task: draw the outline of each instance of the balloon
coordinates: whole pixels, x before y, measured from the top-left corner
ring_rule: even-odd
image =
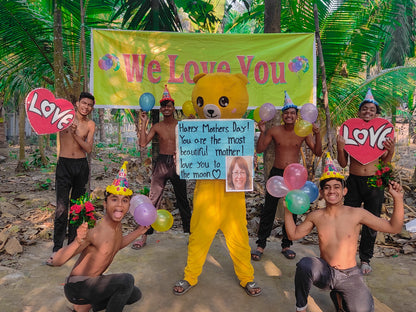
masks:
[[[293,191],[289,191],[285,198],[286,205],[290,212],[294,214],[302,214],[306,212],[309,209],[310,201],[308,194],[300,190],[291,190]]]
[[[309,196],[310,202],[311,203],[315,201],[318,197],[319,193],[318,187],[312,182],[310,181],[306,181],[306,182],[302,188],[300,189],[304,192]]]
[[[157,217],[155,222],[151,224],[152,228],[157,231],[162,232],[169,230],[173,224],[173,218],[170,212],[166,210],[162,209],[158,209],[160,210],[157,210]]]
[[[265,103],[260,107],[259,111],[259,115],[262,121],[267,121],[271,120],[275,116],[276,110],[273,104],[269,103]]]
[[[253,118],[256,122],[260,122],[261,120],[259,113],[260,109],[260,107],[258,107],[254,110],[253,114]]]
[[[316,107],[316,106],[311,103],[305,103],[300,110],[300,114],[303,120],[305,120],[311,123],[314,123],[316,120],[318,115],[318,111]]]
[[[140,97],[139,102],[141,109],[146,112],[150,111],[154,106],[155,104],[155,99],[152,93],[143,93]]]
[[[192,103],[192,101],[187,101],[183,104],[182,109],[182,110],[185,116],[188,117],[191,115],[191,114],[195,116],[196,113]]]
[[[312,133],[312,123],[309,122],[301,119],[302,120],[298,120],[295,124],[294,129],[295,134],[299,136],[300,137],[305,137]]]
[[[154,207],[152,203],[145,202],[140,204],[136,207],[136,208],[134,212],[134,218],[137,223],[141,225],[146,226],[150,225],[155,222],[155,221],[157,217],[157,211],[155,207]]]
[[[287,166],[284,171],[283,174],[284,181],[289,190],[300,189],[303,187],[307,180],[308,173],[307,172],[306,168],[300,164],[296,163],[292,163]]]
[[[130,203],[129,212],[130,212],[132,216],[134,216],[135,210],[140,204],[145,203],[152,203],[150,199],[146,196],[141,194],[137,195],[136,195],[131,198]]]
[[[270,178],[269,178],[266,184],[266,188],[270,195],[271,195],[278,198],[283,197],[289,192],[289,190],[287,186],[286,186],[284,182],[284,178],[281,176],[274,176]]]

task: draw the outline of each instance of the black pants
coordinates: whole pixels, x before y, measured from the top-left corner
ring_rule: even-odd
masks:
[[[167,181],[170,180],[173,186],[176,199],[176,205],[179,210],[181,216],[183,229],[184,233],[190,233],[190,226],[191,212],[187,196],[187,187],[186,180],[182,179],[177,175],[175,163],[172,155],[159,154],[155,164],[155,167],[152,174],[149,198],[157,209],[159,210],[162,199],[162,197]],[[150,228],[146,234],[153,234],[153,228]]]
[[[280,198],[276,198],[268,193],[266,188],[265,202],[261,214],[260,218],[260,222],[258,232],[258,238],[256,242],[257,246],[264,249],[266,246],[266,242],[271,233],[276,213],[278,202]],[[283,234],[281,245],[282,249],[289,247],[294,243],[288,239],[285,227],[283,222],[282,230]],[[284,169],[280,169],[273,167],[270,172],[269,177],[278,176],[283,176]],[[293,214],[293,218],[296,225],[297,219],[297,215]]]
[[[368,186],[367,182],[369,177],[367,176],[359,176],[350,174],[346,182],[346,186],[348,190],[344,201],[344,205],[354,207],[361,207],[361,204],[364,203],[364,209],[379,217],[381,213],[382,205],[384,198],[384,189]],[[359,250],[359,254],[360,260],[369,263],[371,258],[373,257],[374,247],[375,239],[376,241],[377,232],[368,227],[363,224],[361,232],[361,236]]]
[[[89,173],[89,168],[87,158],[75,159],[59,157],[56,169],[56,207],[54,223],[54,244],[53,251],[55,252],[63,247],[67,228],[68,226],[68,245],[75,239],[76,233],[76,229],[74,225],[69,224],[68,210],[70,205],[70,199],[75,200],[82,196],[86,191],[86,185],[88,181]]]
[[[74,304],[81,305],[91,304],[94,312],[106,309],[107,312],[121,312],[126,304],[128,305],[138,301],[142,296],[138,287],[134,286],[134,278],[131,274],[125,273],[117,274],[103,275],[95,277],[87,277],[75,276],[69,277],[64,287],[65,295],[70,302]]]

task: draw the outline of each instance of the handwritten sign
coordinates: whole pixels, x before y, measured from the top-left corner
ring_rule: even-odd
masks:
[[[185,120],[178,123],[176,134],[177,136],[177,169],[178,173],[182,179],[226,179],[226,156],[253,156],[254,152],[254,121],[249,119],[225,119],[223,120]]]
[[[72,123],[75,117],[75,111],[72,103],[64,99],[56,99],[52,92],[43,88],[39,88],[31,91],[26,98],[26,111],[28,119],[32,127],[37,134],[49,134],[61,131],[69,127]]]
[[[383,142],[388,138],[394,139],[394,127],[388,120],[381,118],[375,118],[367,122],[359,118],[353,118],[344,122],[341,126],[340,131],[340,135],[344,137],[345,143],[345,151],[352,157],[364,165],[376,160],[385,152]]]

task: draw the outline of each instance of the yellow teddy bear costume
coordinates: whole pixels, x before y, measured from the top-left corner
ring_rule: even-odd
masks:
[[[218,230],[223,232],[233,262],[235,273],[248,294],[254,297],[260,293],[248,293],[254,288],[258,288],[253,281],[254,277],[254,271],[251,261],[251,253],[247,229],[245,192],[226,192],[225,180],[198,180],[194,191],[193,212],[191,220],[187,262],[184,272],[184,280],[180,281],[175,285],[183,288],[183,292],[176,292],[174,287],[175,294],[182,294],[198,283],[198,278],[202,271],[209,249]],[[246,87],[248,80],[243,74],[211,73],[213,74],[200,74],[194,77],[195,86],[192,95],[192,101],[196,112],[201,119],[224,119],[241,118],[248,108],[248,95]]]

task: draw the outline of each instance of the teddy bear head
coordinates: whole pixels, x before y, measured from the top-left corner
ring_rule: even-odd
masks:
[[[192,102],[196,112],[201,119],[237,119],[242,117],[247,110],[249,98],[246,86],[248,80],[246,76],[240,73],[235,74],[225,73],[210,73],[208,74],[202,73],[195,76],[194,79],[195,85],[192,94]]]

